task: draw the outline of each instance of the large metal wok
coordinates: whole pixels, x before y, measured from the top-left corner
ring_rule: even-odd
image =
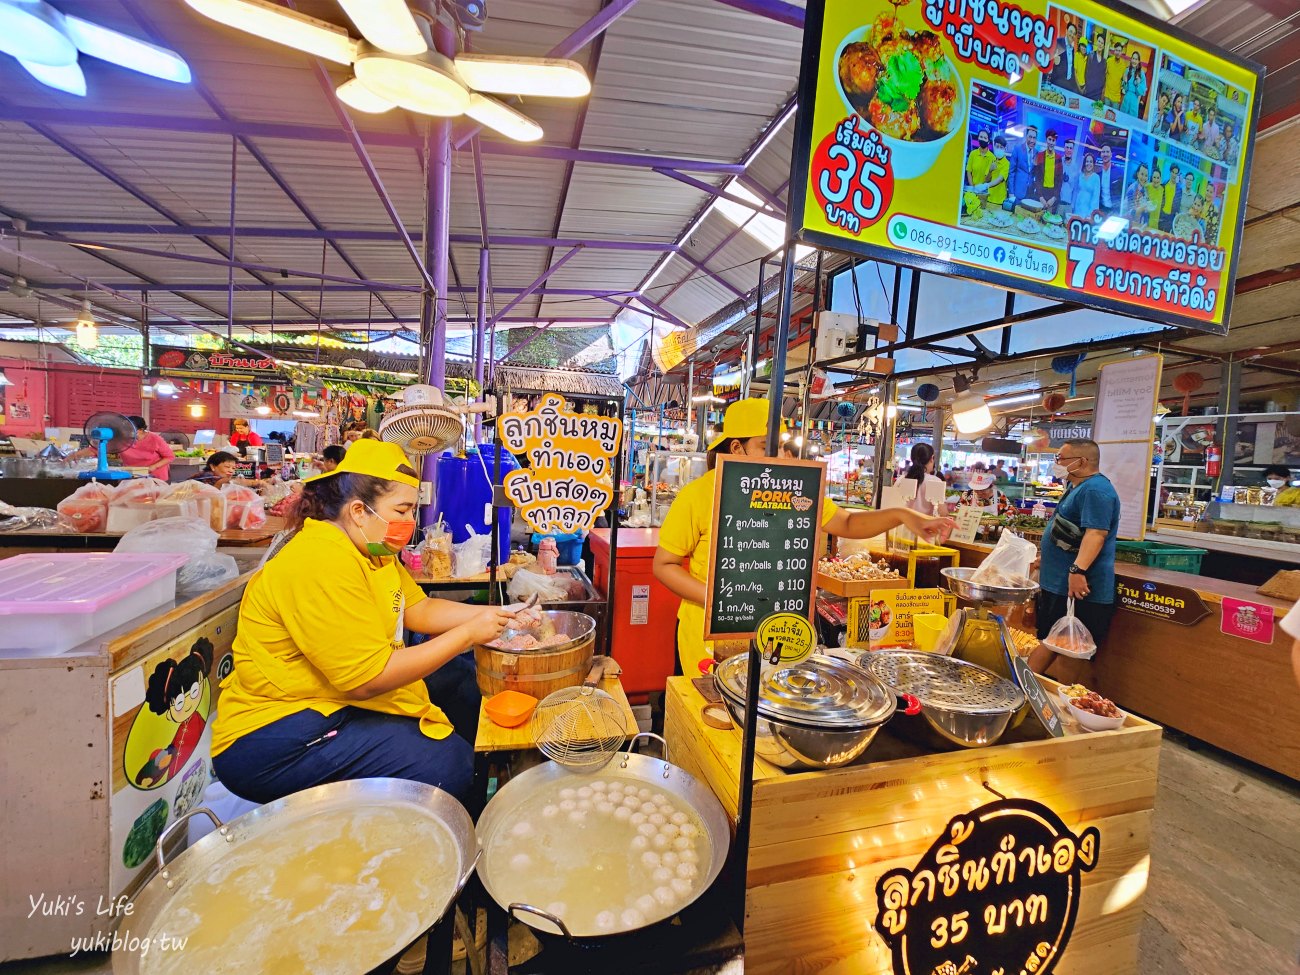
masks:
[[[477,823],[479,843],[485,851],[502,840],[512,809],[558,781],[588,784],[598,781],[638,781],[670,793],[690,808],[699,819],[709,844],[709,858],[700,862],[700,882],[690,898],[635,927],[619,924],[611,931],[597,932],[573,927],[541,906],[522,902],[512,893],[513,878],[509,870],[493,870],[487,857],[478,866],[479,877],[488,894],[512,916],[546,935],[561,935],[577,945],[595,945],[658,925],[690,905],[709,889],[724,866],[731,839],[730,820],[711,790],[686,772],[668,763],[666,742],[663,761],[628,751],[600,772],[580,776],[551,761],[532,768],[513,778],[492,797]],[[635,738],[660,736],[643,733]]]
[[[177,897],[190,882],[205,881],[211,885],[213,874],[235,850],[280,849],[277,840],[290,826],[300,826],[316,814],[341,810],[349,813],[366,809],[400,810],[405,814],[423,817],[445,829],[455,856],[454,874],[434,886],[439,896],[415,907],[405,925],[394,925],[389,943],[358,951],[357,939],[336,928],[329,933],[337,936],[337,966],[330,965],[328,971],[361,975],[395,956],[447,915],[478,861],[480,850],[470,815],[452,796],[434,787],[412,781],[388,778],[372,778],[331,783],[302,791],[262,806],[224,825],[207,807],[199,807],[171,824],[155,845],[158,870],[134,899],[131,914],[122,917],[117,928],[138,937],[149,936],[156,945],[161,935],[177,936],[189,921],[173,917]],[[297,941],[319,945],[320,928],[300,924],[298,917],[269,911],[263,921],[284,956],[292,955]],[[169,835],[194,815],[205,814],[219,827],[168,862],[162,852]],[[113,975],[133,975],[156,970],[159,959],[143,952],[115,951],[112,958]],[[304,886],[332,869],[329,856],[302,857],[294,864],[293,881]],[[244,946],[231,939],[227,948],[233,971],[258,972],[257,963],[240,964],[239,953]],[[430,853],[423,843],[414,843],[400,855],[419,858]],[[317,964],[313,975],[323,975],[324,970]]]

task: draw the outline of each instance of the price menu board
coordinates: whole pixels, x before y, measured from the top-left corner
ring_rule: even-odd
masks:
[[[810,461],[729,459],[720,459],[716,475],[705,623],[705,639],[747,639],[755,635],[761,622],[776,612],[811,618],[815,566],[820,548],[822,500],[825,480],[825,464]]]

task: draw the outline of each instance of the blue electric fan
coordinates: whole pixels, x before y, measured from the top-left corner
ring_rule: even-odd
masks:
[[[133,476],[126,470],[109,467],[108,456],[109,452],[118,453],[136,441],[137,431],[130,419],[120,413],[105,411],[93,414],[86,422],[84,429],[85,435],[98,449],[98,464],[96,470],[78,474],[79,480],[116,481],[129,479]]]

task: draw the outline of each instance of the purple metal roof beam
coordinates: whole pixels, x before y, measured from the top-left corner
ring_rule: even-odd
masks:
[[[739,182],[756,196],[773,209],[775,213],[784,218],[787,211],[785,203],[777,196],[769,191],[748,174],[738,177]]]
[[[560,269],[570,260],[578,255],[582,249],[580,245],[570,250],[549,267],[505,306],[498,314],[494,316],[486,323],[487,328],[491,329],[519,304],[538,289],[551,275]]]
[[[551,49],[546,57],[566,59],[571,58],[583,48],[603,33],[620,17],[634,6],[637,0],[611,0],[601,10]],[[482,131],[482,126],[475,124],[453,134],[453,142],[457,149],[462,148],[469,139]]]
[[[661,318],[670,323],[683,328],[691,328],[684,321],[661,308],[650,309],[649,304],[645,302],[644,295],[639,295],[630,296],[643,302],[646,307],[638,308],[629,301],[611,297],[602,297],[602,299],[618,307],[646,317]]]
[[[418,285],[397,285],[366,282],[350,284],[326,284],[271,282],[266,284],[256,283],[235,283],[236,292],[259,293],[307,292],[315,294],[322,290],[328,294],[363,294],[383,291],[416,296],[424,290]],[[632,297],[634,293],[625,289],[542,288],[532,291],[530,295],[576,298]],[[214,282],[171,284],[177,290],[198,293],[225,293],[227,284]],[[155,283],[137,282],[112,282],[105,285],[117,291],[129,293],[160,290],[160,286]],[[73,292],[80,291],[85,286],[78,279],[60,282],[30,282],[32,287]],[[490,294],[515,296],[525,292],[523,288],[501,286],[490,288]],[[448,294],[475,294],[478,286],[464,285],[448,285]],[[0,276],[12,276],[12,272],[0,271]]]
[[[711,197],[724,199],[749,209],[754,209],[754,204],[737,196],[730,194],[725,188],[713,186],[707,183],[671,169],[661,168],[655,168],[655,172],[702,191]],[[784,208],[773,211],[771,215],[784,218]]]
[[[618,151],[571,148],[545,145],[497,142],[484,142],[483,151],[490,154],[616,166],[629,166],[654,169],[660,167],[686,171],[738,175],[743,171],[743,167],[736,164],[711,161],[638,154]]]
[[[638,293],[636,297],[641,302],[654,313],[667,320],[684,328],[688,328],[692,327],[670,312],[660,304],[646,296],[644,293]]]
[[[800,29],[804,27],[805,13],[803,9],[783,0],[718,0],[720,3]]]
[[[676,256],[687,262],[697,270],[732,293],[735,297],[744,298],[745,293],[714,271],[703,264],[683,248],[676,252]]]

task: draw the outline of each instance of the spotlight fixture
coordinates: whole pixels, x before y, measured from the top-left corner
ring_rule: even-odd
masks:
[[[93,349],[98,347],[98,330],[88,298],[83,301],[82,309],[79,317],[75,324],[75,342],[78,347],[84,349]]]
[[[954,389],[957,395],[952,405],[954,424],[960,434],[973,434],[989,428],[993,421],[991,412],[982,395],[971,391],[971,381],[959,373],[954,377]]]

